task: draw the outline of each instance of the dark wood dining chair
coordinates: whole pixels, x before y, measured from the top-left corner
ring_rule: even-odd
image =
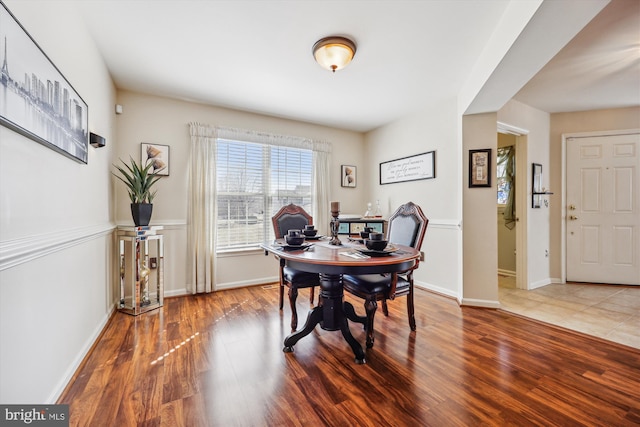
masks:
[[[296,331],[298,320],[296,306],[296,301],[299,288],[310,288],[310,304],[313,305],[314,297],[314,290],[315,286],[319,286],[319,275],[315,273],[309,273],[291,268],[284,265],[284,260],[280,258],[280,278],[279,309],[283,310],[283,297],[285,285],[289,288],[288,295],[292,313],[291,322],[291,330]],[[289,204],[281,208],[272,218],[273,227],[276,238],[281,238],[285,235],[292,229],[303,230],[305,226],[313,224],[313,218],[301,207],[293,204]]]
[[[374,339],[374,319],[377,308],[377,301],[382,301],[383,313],[388,317],[387,300],[392,300],[400,296],[407,296],[407,308],[409,324],[412,331],[416,331],[413,290],[414,288],[413,273],[419,264],[419,259],[410,270],[395,274],[343,275],[344,289],[350,293],[365,300],[366,321],[365,328],[367,332],[366,342],[367,348],[373,347]],[[428,220],[418,205],[408,202],[397,209],[389,218],[387,240],[392,243],[408,246],[420,250],[428,224]]]

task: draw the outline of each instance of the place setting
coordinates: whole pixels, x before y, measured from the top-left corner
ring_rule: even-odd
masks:
[[[362,254],[368,256],[375,257],[388,256],[396,252],[398,248],[384,239],[383,233],[364,231],[360,233],[363,238],[363,243],[366,248],[367,249],[361,248],[356,249]]]
[[[275,241],[274,244],[283,250],[306,250],[313,246],[313,243],[307,243],[306,240],[319,240],[316,238],[317,232],[313,225],[307,225],[304,230],[291,229],[284,237],[285,243]]]
[[[323,239],[325,236],[316,234],[318,230],[316,230],[314,225],[310,224],[311,225],[306,225],[304,230],[302,230],[302,232],[305,238],[305,240],[315,241]]]
[[[361,239],[349,237],[348,241],[364,245],[364,248],[360,247],[355,248],[357,252],[344,253],[355,258],[374,257],[388,256],[397,251],[398,248],[384,239],[384,233],[375,232],[372,227],[365,227],[365,229],[360,232]]]

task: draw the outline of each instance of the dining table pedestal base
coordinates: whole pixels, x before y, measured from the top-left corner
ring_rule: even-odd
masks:
[[[357,315],[352,305],[348,302],[343,301],[343,286],[341,274],[326,274],[322,273],[320,276],[320,304],[311,310],[303,328],[286,337],[284,341],[284,352],[293,352],[293,347],[299,340],[313,331],[316,325],[320,324],[321,328],[325,330],[332,331],[340,330],[344,338],[350,346],[354,353],[356,364],[366,364],[365,355],[362,347],[352,335],[349,329],[348,320],[366,325],[366,317]]]

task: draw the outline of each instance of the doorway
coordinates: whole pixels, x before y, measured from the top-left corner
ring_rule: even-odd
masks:
[[[515,191],[515,222],[511,234],[515,242],[515,250],[508,246],[502,246],[498,241],[498,250],[506,253],[512,250],[515,261],[515,271],[512,270],[512,275],[506,276],[516,289],[528,289],[527,244],[527,187],[528,183],[527,162],[528,144],[527,139],[528,131],[502,122],[497,122],[497,128],[498,148],[502,140],[515,146],[515,183],[513,187]],[[499,284],[504,271],[500,269],[500,259],[497,275]],[[503,224],[498,223],[498,234],[502,233],[500,227],[506,228]]]
[[[516,136],[512,134],[498,133],[498,144],[496,168],[497,204],[498,277],[498,284],[503,287],[515,287],[516,268],[516,226],[514,213],[515,177],[516,169],[515,165],[516,153]]]
[[[640,211],[640,132],[623,132],[619,133],[592,133],[562,137],[566,155],[566,189],[564,233],[566,249],[566,281],[640,285]]]

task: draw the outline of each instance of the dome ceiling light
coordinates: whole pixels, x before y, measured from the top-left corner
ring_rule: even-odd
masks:
[[[337,36],[332,36],[323,38],[315,43],[312,50],[315,60],[324,68],[334,72],[347,66],[353,58],[356,52],[356,46],[354,42],[346,38]]]

